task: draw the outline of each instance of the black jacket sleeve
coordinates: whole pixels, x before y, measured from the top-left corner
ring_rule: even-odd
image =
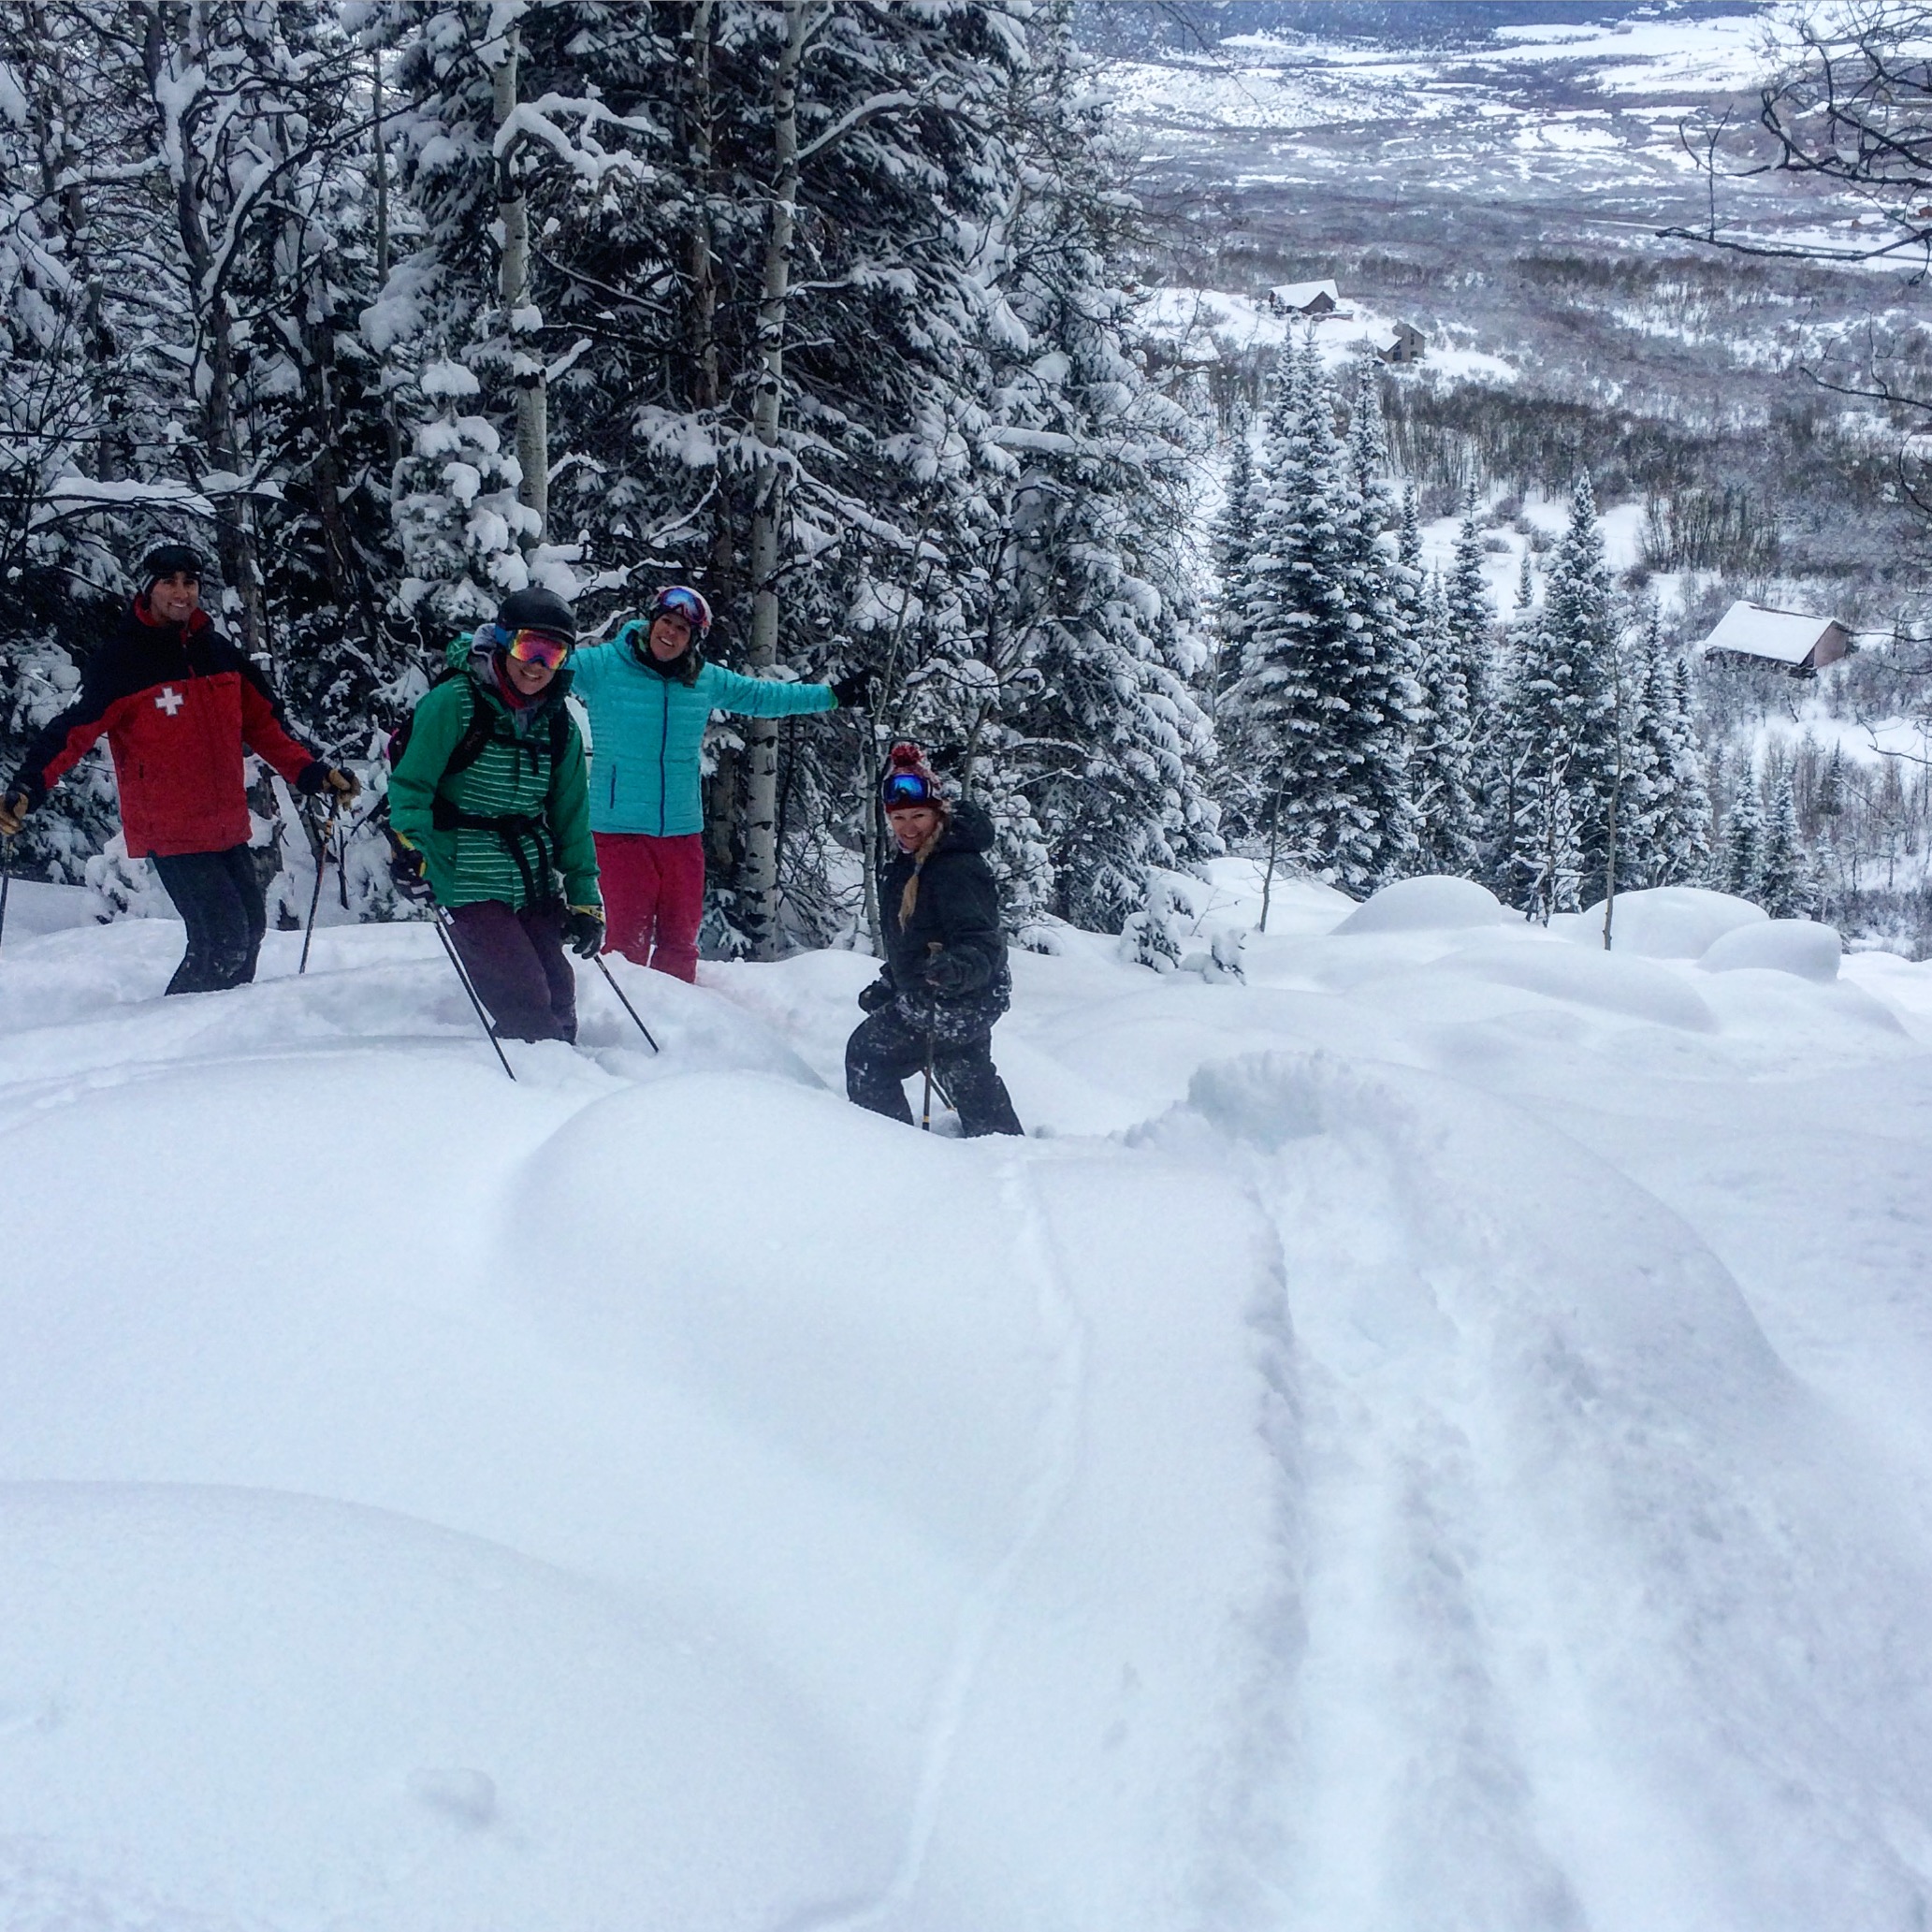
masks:
[[[73,702],[42,728],[26,748],[16,775],[5,790],[25,794],[36,810],[43,804],[51,787],[96,742],[106,727],[106,713],[119,693],[105,648],[90,661]]]

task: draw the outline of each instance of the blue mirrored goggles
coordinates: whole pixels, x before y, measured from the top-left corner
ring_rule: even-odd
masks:
[[[889,812],[896,808],[929,806],[936,803],[936,795],[929,781],[919,774],[910,772],[895,772],[885,780],[881,792],[884,808]]]
[[[671,614],[684,617],[700,636],[709,630],[712,622],[712,613],[708,603],[702,594],[689,586],[661,587],[656,593],[653,602],[653,616]]]

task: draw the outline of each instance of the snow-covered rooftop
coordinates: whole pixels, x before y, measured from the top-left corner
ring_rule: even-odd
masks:
[[[1270,289],[1271,297],[1282,309],[1302,310],[1325,295],[1331,303],[1340,303],[1337,283],[1331,279],[1279,285]]]
[[[1733,604],[1701,646],[1703,652],[1735,652],[1794,666],[1804,662],[1836,621],[1832,617],[1767,609],[1740,599]]]

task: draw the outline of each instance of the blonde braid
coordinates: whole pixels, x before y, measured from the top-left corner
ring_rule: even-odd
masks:
[[[914,867],[902,891],[899,910],[899,922],[902,933],[909,926],[915,909],[921,875],[924,863],[936,849],[950,826],[950,812],[945,803],[935,800],[934,806],[937,815],[934,828],[914,853]]]

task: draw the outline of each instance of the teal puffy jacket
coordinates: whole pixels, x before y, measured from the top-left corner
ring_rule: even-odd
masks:
[[[627,625],[609,645],[580,649],[573,655],[574,692],[586,705],[591,721],[590,821],[592,832],[677,836],[703,831],[700,745],[713,710],[766,718],[822,712],[837,707],[830,686],[750,678],[706,662],[691,686],[646,667],[635,653],[643,646],[643,626]]]

